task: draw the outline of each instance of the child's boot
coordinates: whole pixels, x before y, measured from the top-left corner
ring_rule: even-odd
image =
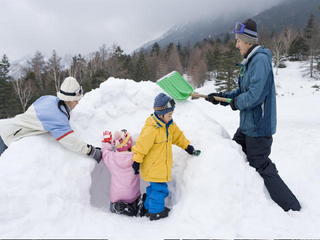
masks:
[[[124,203],[126,202],[122,202],[118,201],[120,202],[115,202],[110,204],[110,211],[114,213],[119,214],[130,216],[136,216],[137,212],[137,208],[133,205],[135,204]]]
[[[162,212],[158,213],[146,213],[146,216],[150,218],[149,219],[152,221],[153,220],[159,220],[159,219],[168,217],[168,216],[170,209],[166,207],[165,208]]]
[[[138,209],[139,209],[138,212],[138,216],[142,217],[145,216],[147,211],[145,207],[144,208],[144,203],[146,199],[146,193],[145,193],[139,198]]]

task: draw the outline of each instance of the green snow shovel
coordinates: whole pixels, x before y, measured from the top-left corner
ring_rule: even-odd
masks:
[[[194,90],[190,84],[176,71],[174,71],[159,79],[157,82],[158,85],[173,98],[177,100],[186,100],[190,95],[193,99],[201,97],[204,98],[208,98],[208,95],[205,95],[194,92]],[[216,100],[220,102],[225,102],[230,103],[232,99],[214,96],[215,100]]]

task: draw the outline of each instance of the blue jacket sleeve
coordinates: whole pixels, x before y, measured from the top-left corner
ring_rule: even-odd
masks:
[[[240,89],[238,88],[231,91],[225,92],[222,93],[222,95],[223,97],[228,98],[233,98],[237,97],[240,93]]]
[[[268,93],[265,89],[267,83],[268,77],[272,70],[270,67],[271,66],[268,59],[267,55],[260,55],[256,56],[255,60],[252,64],[250,71],[249,87],[247,91],[242,93],[236,97],[236,106],[239,110],[250,109],[255,107],[263,102],[265,98]]]

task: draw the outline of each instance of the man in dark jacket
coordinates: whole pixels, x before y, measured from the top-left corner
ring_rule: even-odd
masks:
[[[234,30],[236,37],[236,45],[244,59],[240,65],[240,72],[238,81],[239,87],[233,91],[227,92],[213,93],[209,94],[207,100],[215,104],[220,104],[214,98],[216,96],[231,98],[230,105],[233,111],[240,110],[240,126],[232,139],[242,146],[242,150],[247,154],[247,158],[251,166],[254,167],[264,180],[265,185],[270,194],[271,198],[285,211],[293,210],[294,211],[300,211],[301,207],[299,202],[294,195],[280,177],[274,163],[270,160],[269,155],[271,152],[272,136],[276,131],[276,104],[275,87],[272,66],[272,60],[271,51],[258,45],[257,25],[253,20],[249,19],[242,23],[237,23]],[[222,105],[226,106],[226,103],[220,103]]]

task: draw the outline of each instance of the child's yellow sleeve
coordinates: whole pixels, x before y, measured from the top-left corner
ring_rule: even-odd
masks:
[[[154,144],[155,140],[156,132],[153,126],[145,126],[142,130],[137,140],[135,145],[133,146],[132,150],[134,154],[133,159],[133,161],[140,163],[142,163],[145,157],[148,153]]]
[[[186,149],[190,142],[184,135],[184,134],[177,125],[175,122],[172,126],[173,130],[173,138],[172,143],[178,146],[183,149]]]

